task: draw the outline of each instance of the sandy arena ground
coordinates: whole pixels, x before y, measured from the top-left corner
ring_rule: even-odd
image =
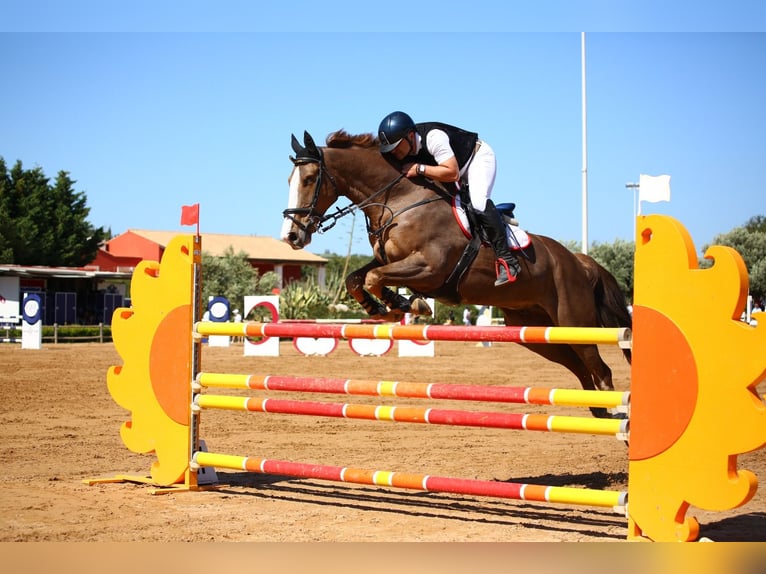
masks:
[[[123,363],[111,344],[48,345],[38,352],[7,344],[0,346],[0,380],[6,396],[0,407],[0,435],[3,447],[3,487],[0,491],[0,542],[28,541],[103,542],[262,541],[425,542],[624,541],[627,520],[609,510],[526,503],[256,475],[219,470],[220,490],[152,497],[147,486],[132,483],[85,485],[83,479],[124,474],[147,475],[153,457],[129,452],[120,439],[119,426],[131,416],[113,401],[106,387],[106,369]],[[213,411],[203,414],[202,435],[213,452],[327,464],[497,480],[620,490],[627,489],[626,445],[610,437],[527,432]],[[566,371],[509,342],[479,349],[472,343],[436,343],[436,358],[397,358],[395,349],[385,357],[357,357],[343,341],[329,357],[304,357],[283,341],[281,358],[243,358],[241,346],[203,349],[203,370],[220,372],[320,376],[380,380],[468,382],[577,388],[576,380]],[[701,535],[717,541],[766,541],[766,496],[762,488],[744,508],[718,513],[690,509],[702,524]],[[630,368],[616,349],[603,348],[605,359],[613,368],[617,389],[627,389]],[[766,478],[766,449],[739,457],[739,466]],[[530,407],[462,405],[464,409],[532,411]],[[319,396],[311,399],[363,403],[362,397]],[[572,409],[558,409],[562,414],[582,414]]]

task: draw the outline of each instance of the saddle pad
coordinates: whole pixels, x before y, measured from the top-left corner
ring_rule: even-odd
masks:
[[[508,224],[506,226],[509,247],[513,250],[519,250],[527,247],[531,242],[528,233],[517,226]],[[472,235],[465,209],[461,204],[460,197],[456,195],[453,199],[452,206],[453,213],[460,228],[466,238],[471,239]]]

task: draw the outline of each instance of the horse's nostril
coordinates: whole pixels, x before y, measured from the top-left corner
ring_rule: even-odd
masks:
[[[298,238],[296,233],[294,232],[290,232],[287,234],[287,238],[290,243],[294,243],[297,239]]]

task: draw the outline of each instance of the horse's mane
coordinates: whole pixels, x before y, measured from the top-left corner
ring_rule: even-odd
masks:
[[[367,148],[378,147],[379,141],[372,133],[353,135],[349,134],[346,130],[341,129],[328,135],[326,141],[327,146],[333,148],[346,148],[356,146]]]

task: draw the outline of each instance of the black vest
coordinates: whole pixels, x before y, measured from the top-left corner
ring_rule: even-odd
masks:
[[[443,131],[448,135],[450,146],[454,152],[459,168],[462,169],[468,162],[471,158],[478,140],[478,134],[461,129],[447,124],[437,122],[415,123],[415,128],[421,139],[421,148],[416,157],[417,163],[421,163],[429,165],[437,165],[435,158],[430,154],[426,148],[426,139],[428,132],[434,129],[439,129]]]

